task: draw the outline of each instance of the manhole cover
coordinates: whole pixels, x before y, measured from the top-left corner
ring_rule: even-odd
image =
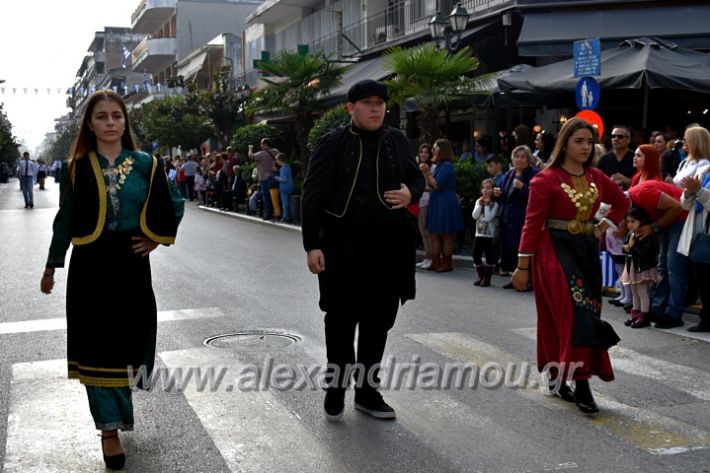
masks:
[[[284,332],[268,330],[247,330],[213,336],[206,339],[203,343],[206,346],[217,349],[230,350],[237,349],[246,351],[253,350],[278,350],[286,347],[301,340],[300,336]]]

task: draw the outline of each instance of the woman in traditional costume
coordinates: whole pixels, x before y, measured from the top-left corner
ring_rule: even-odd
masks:
[[[621,222],[628,207],[627,198],[615,183],[596,168],[590,167],[593,159],[595,130],[591,124],[575,117],[563,126],[553,151],[550,164],[531,181],[529,202],[519,250],[518,265],[511,280],[518,290],[527,289],[532,272],[538,319],[537,342],[537,361],[539,370],[547,372],[551,378],[550,391],[568,401],[574,401],[583,413],[598,412],[588,381],[594,374],[606,382],[614,380],[614,376],[607,350],[619,340],[609,324],[601,320],[601,295],[602,279],[598,253],[598,236]],[[596,226],[592,220],[602,201],[611,205],[606,217]],[[574,394],[566,383],[570,378],[576,382]]]
[[[89,99],[61,186],[60,207],[53,225],[53,236],[41,284],[42,293],[51,294],[55,269],[64,267],[65,255],[70,243],[74,245],[67,278],[67,342],[68,378],[78,380],[86,387],[91,412],[97,429],[101,430],[103,455],[107,468],[123,469],[125,456],[117,430],[133,430],[133,408],[130,392],[136,378],[149,379],[154,364],[156,335],[156,303],[152,288],[149,255],[159,244],[173,245],[185,202],[170,185],[162,165],[156,158],[137,150],[132,137],[125,104],[119,95],[110,91],[98,91]]]

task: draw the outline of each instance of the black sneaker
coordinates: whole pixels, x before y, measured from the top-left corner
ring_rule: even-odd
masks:
[[[656,322],[655,327],[661,329],[668,329],[683,326],[684,323],[682,319],[669,316],[663,316]]]
[[[345,389],[335,388],[326,389],[326,393],[324,401],[324,413],[327,420],[332,421],[337,421],[341,419],[343,415],[344,407]]]
[[[380,419],[395,419],[396,415],[395,410],[384,401],[379,391],[372,389],[364,391],[356,391],[355,398],[355,408],[373,417]]]
[[[696,325],[689,328],[688,329],[689,332],[710,332],[710,323],[706,323],[700,322],[700,323]]]

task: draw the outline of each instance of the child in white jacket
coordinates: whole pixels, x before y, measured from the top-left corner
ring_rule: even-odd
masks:
[[[484,179],[481,184],[481,196],[476,202],[475,207],[472,213],[472,217],[476,220],[476,231],[473,249],[473,259],[478,278],[474,283],[475,286],[486,287],[490,286],[490,281],[498,258],[496,241],[498,229],[498,220],[500,207],[493,197],[493,190],[496,182],[492,179]],[[482,258],[485,254],[486,264],[484,265]]]

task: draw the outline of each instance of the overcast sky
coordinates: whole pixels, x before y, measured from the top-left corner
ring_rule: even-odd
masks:
[[[13,134],[32,151],[42,142],[46,133],[54,130],[54,119],[66,114],[66,90],[74,84],[76,74],[97,30],[102,32],[105,26],[131,27],[131,13],[139,6],[140,0],[8,0],[2,2],[2,12],[0,16],[0,80],[6,80],[0,86],[0,100],[13,126]]]

